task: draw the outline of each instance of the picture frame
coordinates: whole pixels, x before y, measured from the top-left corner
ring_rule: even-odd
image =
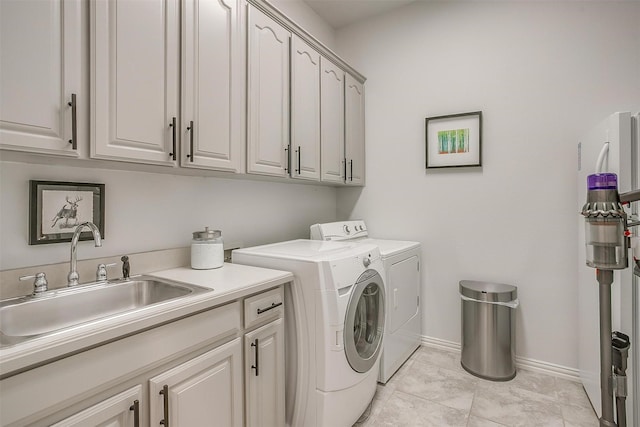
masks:
[[[30,180],[29,185],[29,245],[70,242],[77,226],[82,223],[88,221],[93,222],[98,228],[104,240],[105,214],[105,184]],[[93,238],[89,230],[80,234],[80,240],[89,240]]]
[[[425,118],[426,169],[461,167],[482,167],[482,111],[469,112]]]

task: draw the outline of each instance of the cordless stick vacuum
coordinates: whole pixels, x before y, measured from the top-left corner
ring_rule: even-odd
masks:
[[[587,176],[587,201],[581,212],[586,221],[586,264],[596,269],[596,274],[599,285],[600,363],[600,380],[602,411],[600,427],[626,427],[626,414],[625,401],[627,393],[626,371],[628,351],[630,344],[628,336],[619,332],[612,333],[611,306],[611,285],[613,281],[613,270],[624,269],[628,267],[627,251],[629,246],[629,237],[627,215],[621,204],[640,200],[640,190],[619,194],[616,173],[601,173]],[[614,389],[616,398],[617,425],[614,419]]]

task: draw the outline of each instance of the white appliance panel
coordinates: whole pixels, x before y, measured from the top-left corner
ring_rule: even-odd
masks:
[[[273,257],[280,257],[288,259],[303,259],[314,260],[321,257],[325,257],[329,258],[333,256],[339,255],[356,247],[356,245],[345,242],[333,242],[315,241],[301,239],[274,244],[270,244],[251,248],[251,253],[261,255],[266,254]],[[241,254],[246,250],[242,249],[236,251]]]
[[[403,325],[417,314],[419,306],[418,301],[420,281],[419,272],[419,257],[415,255],[409,258],[403,259],[388,266],[387,277],[388,277],[387,306],[387,320],[389,323],[388,331],[394,333],[400,329]]]
[[[355,239],[355,241],[362,244],[367,243],[377,246],[383,258],[394,257],[402,253],[406,253],[406,256],[412,256],[406,252],[415,250],[420,248],[420,243],[411,241],[406,241],[386,240],[367,238]]]

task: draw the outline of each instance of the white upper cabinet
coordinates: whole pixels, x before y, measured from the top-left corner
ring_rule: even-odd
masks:
[[[120,160],[169,165],[174,165],[173,155],[175,151],[173,119],[178,117],[179,39],[179,17],[177,0],[119,0],[115,1],[92,1],[90,10],[91,92],[92,106],[90,123],[91,131],[91,156],[95,158]]]
[[[240,171],[243,152],[244,130],[243,118],[245,103],[245,69],[243,13],[236,0],[185,0],[183,4],[182,47],[182,144],[181,165],[187,167],[209,168],[234,172]]]
[[[289,89],[290,45],[291,33],[274,20],[250,5],[248,20],[248,99],[247,140],[248,159],[247,172],[267,175],[284,176],[289,175]]]
[[[347,163],[347,174],[345,178],[346,184],[353,185],[365,185],[365,135],[364,126],[365,122],[364,109],[364,86],[349,74],[346,74],[345,95],[345,155]]]
[[[177,166],[237,173],[248,173],[338,184],[364,185],[364,77],[265,0],[0,0],[0,149],[66,156],[169,166],[168,172]]]
[[[344,183],[345,160],[344,141],[344,129],[345,117],[344,112],[345,72],[327,58],[321,57],[321,64],[321,177],[321,181]]]
[[[87,95],[81,96],[81,39],[82,35],[80,2],[73,0],[1,0],[0,5],[0,148],[5,149],[70,156],[78,156],[75,146],[80,149],[83,142],[77,138],[84,135],[85,128],[79,116],[87,111],[87,105],[82,105]],[[75,99],[75,106],[68,105]],[[78,115],[73,117],[74,110]]]
[[[92,157],[154,164],[175,165],[179,155],[181,166],[236,172],[241,171],[244,139],[245,77],[244,16],[237,0],[204,1],[199,0],[118,0],[92,2],[91,17],[92,54],[91,59],[91,84],[94,109],[91,117],[92,133]],[[181,87],[181,99],[177,96]]]
[[[250,0],[248,23],[248,117],[247,121],[248,157],[247,172],[253,173],[327,182],[337,184],[364,185],[364,78],[327,49],[310,38],[306,32],[271,8],[257,0]]]
[[[292,39],[291,60],[291,148],[292,158],[291,163],[292,167],[291,176],[295,178],[320,180],[320,54],[298,36],[293,35]]]

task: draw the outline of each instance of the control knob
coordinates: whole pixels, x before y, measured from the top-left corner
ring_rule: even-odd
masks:
[[[366,257],[364,258],[363,259],[363,263],[364,267],[370,267],[368,266],[372,263],[371,262],[370,258]]]
[[[345,225],[344,227],[344,231],[348,234],[350,234],[350,229],[348,225]]]

